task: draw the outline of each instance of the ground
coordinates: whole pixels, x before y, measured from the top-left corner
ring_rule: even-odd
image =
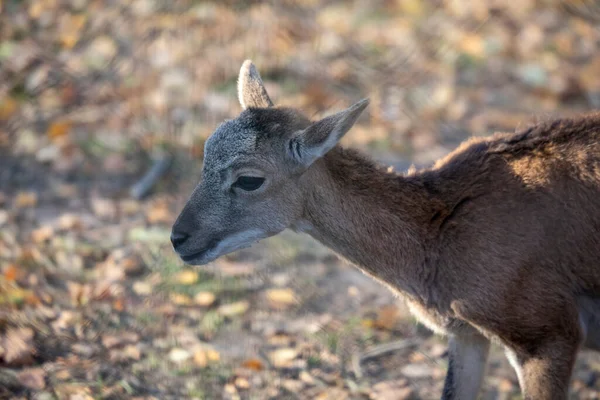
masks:
[[[600,106],[599,8],[591,1],[419,1],[413,0],[268,2],[132,1],[68,0],[0,1],[0,398],[31,399],[434,399],[440,396],[447,361],[446,342],[418,324],[392,294],[309,238],[287,232],[201,268],[187,268],[172,251],[168,239],[171,225],[200,176],[204,142],[219,122],[240,112],[235,90],[238,69],[245,58],[254,59],[276,104],[299,107],[314,118],[334,112],[366,96],[373,100],[366,115],[343,141],[398,169],[431,164],[469,136],[518,129],[540,120],[590,111]],[[516,377],[498,347],[493,347],[482,399],[520,399]],[[584,351],[577,362],[572,398],[600,399],[600,355]]]

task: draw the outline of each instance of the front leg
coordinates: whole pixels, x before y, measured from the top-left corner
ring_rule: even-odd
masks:
[[[479,392],[483,378],[486,363],[489,352],[490,344],[489,340],[482,335],[476,332],[470,332],[467,334],[451,336],[449,340],[449,357],[448,370],[445,382],[442,396],[442,400],[475,400]]]

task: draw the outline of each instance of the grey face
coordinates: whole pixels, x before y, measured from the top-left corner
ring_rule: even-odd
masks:
[[[175,249],[184,261],[193,264],[204,264],[222,255],[249,245],[259,240],[278,233],[288,227],[301,213],[302,194],[293,175],[299,166],[291,160],[286,160],[285,140],[308,125],[308,121],[293,111],[271,108],[246,110],[236,119],[223,123],[208,140],[205,147],[205,159],[202,179],[174,225],[172,239]]]
[[[220,256],[250,245],[259,240],[276,234],[284,230],[302,217],[304,201],[308,188],[303,187],[301,177],[312,165],[314,161],[329,151],[352,125],[366,106],[366,101],[360,102],[340,113],[311,124],[309,120],[295,110],[274,108],[255,67],[248,61],[242,66],[238,88],[240,101],[244,110],[236,119],[227,121],[220,125],[206,143],[202,178],[173,226],[171,240],[175,250],[186,263],[197,265],[206,264]]]

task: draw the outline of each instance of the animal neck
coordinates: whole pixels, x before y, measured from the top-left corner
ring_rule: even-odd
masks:
[[[418,296],[419,277],[424,272],[418,270],[424,266],[429,233],[429,226],[442,205],[431,196],[423,183],[417,177],[403,176],[389,172],[352,150],[336,147],[315,165],[314,172],[307,177],[313,185],[305,206],[303,219],[296,229],[307,233],[359,267],[364,271],[399,291]]]

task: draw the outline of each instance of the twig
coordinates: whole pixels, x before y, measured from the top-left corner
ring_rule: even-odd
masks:
[[[163,176],[171,165],[172,157],[168,152],[164,152],[154,162],[152,166],[142,178],[131,187],[130,191],[130,195],[134,198],[138,200],[144,197],[161,177]]]
[[[417,346],[418,344],[418,340],[413,338],[409,339],[404,339],[379,345],[363,353],[354,353],[352,357],[352,368],[356,378],[361,378],[362,376],[361,364],[365,361],[369,359],[375,358],[383,354],[389,353],[394,351],[401,350]]]

